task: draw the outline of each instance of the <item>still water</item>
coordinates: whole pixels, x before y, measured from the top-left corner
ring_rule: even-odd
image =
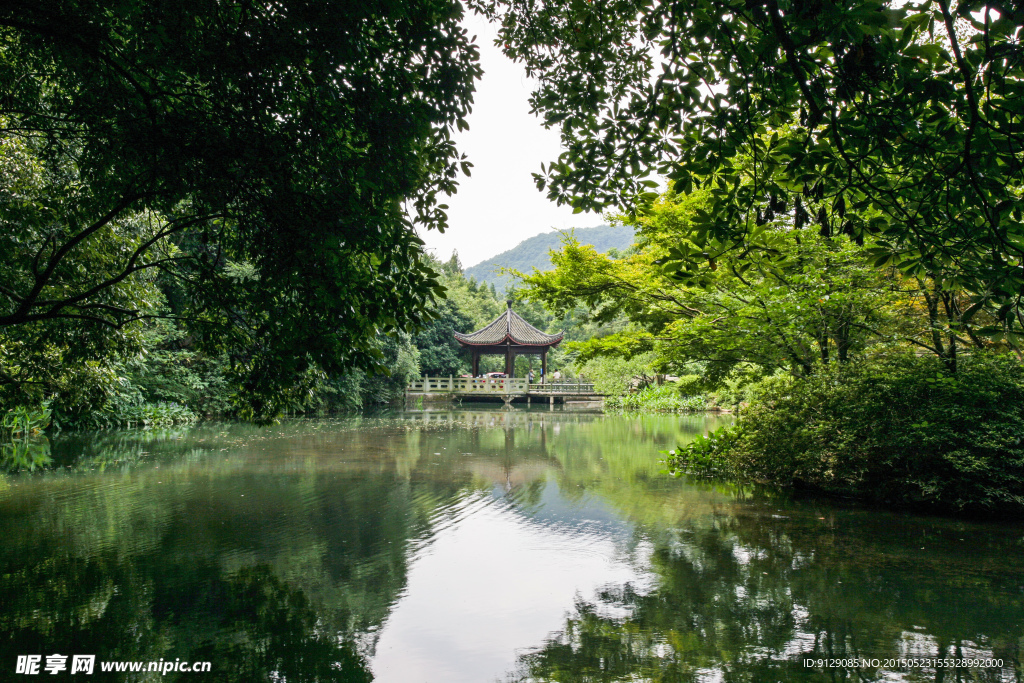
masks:
[[[407,412],[388,417],[289,422],[267,429],[235,425],[64,436],[52,443],[55,469],[0,478],[0,680],[33,680],[14,671],[18,655],[94,654],[97,664],[92,676],[40,672],[47,680],[320,681],[423,683],[558,681],[1022,680],[1024,645],[1024,527],[895,514],[787,498],[751,488],[672,479],[663,474],[658,451],[673,448],[724,420],[705,416],[620,417],[544,410]],[[211,662],[210,673],[103,673],[101,661]],[[988,666],[943,668],[934,658],[980,660]],[[832,659],[835,666],[805,665],[808,659]]]

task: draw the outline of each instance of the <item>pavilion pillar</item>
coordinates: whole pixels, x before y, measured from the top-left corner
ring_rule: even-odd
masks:
[[[547,382],[547,373],[546,358],[547,350],[541,352],[542,366],[541,377],[542,383]]]
[[[513,373],[514,366],[513,361],[514,358],[511,346],[510,344],[506,343],[506,354],[505,373],[507,377],[511,378]]]
[[[478,350],[473,349],[472,354],[472,374],[475,379],[479,374],[479,358],[480,354]]]

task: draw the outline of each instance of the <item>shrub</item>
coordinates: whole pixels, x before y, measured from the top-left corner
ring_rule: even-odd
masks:
[[[902,357],[821,369],[805,379],[773,378],[764,382],[730,433],[717,467],[746,478],[783,485],[811,487],[838,494],[875,499],[893,504],[918,505],[954,511],[1024,513],[1024,366],[1013,358],[978,355],[962,359],[957,374],[951,376],[937,358]],[[704,456],[700,444],[679,450],[671,464],[684,470]]]
[[[644,385],[654,380],[655,372],[652,365],[656,355],[652,352],[646,352],[628,359],[614,356],[601,356],[591,359],[579,368],[579,375],[593,379],[596,392],[612,396],[619,397],[638,381]]]
[[[647,386],[637,393],[618,396],[610,396],[605,399],[605,406],[611,409],[634,410],[641,410],[659,412],[693,412],[705,410],[707,407],[704,396],[681,396],[676,385],[672,384],[667,384],[660,386]]]
[[[48,402],[36,407],[20,406],[8,410],[0,416],[0,471],[11,472],[23,469],[32,470],[46,465],[51,462],[48,440],[40,434],[50,425],[51,415]]]
[[[198,416],[186,406],[170,402],[161,402],[157,403],[146,403],[126,409],[119,417],[122,422],[126,422],[132,426],[168,426],[182,424],[190,424],[197,421]]]
[[[34,407],[24,406],[13,407],[0,416],[0,440],[23,438],[37,435],[43,431],[50,423],[51,414],[48,402]]]
[[[728,454],[735,442],[736,430],[732,427],[724,426],[705,435],[698,435],[685,448],[667,453],[674,468],[677,473],[685,472],[699,476],[717,478],[735,476],[733,464]]]

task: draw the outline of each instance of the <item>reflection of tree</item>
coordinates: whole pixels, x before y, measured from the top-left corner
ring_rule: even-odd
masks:
[[[17,567],[5,564],[0,572],[0,631],[4,636],[0,643],[0,661],[13,661],[18,654],[95,654],[101,659],[147,659],[158,652],[157,643],[160,635],[151,617],[145,597],[147,580],[109,554],[88,559],[70,558],[41,550],[32,557],[21,556]]]
[[[0,443],[0,472],[17,472],[23,470],[33,471],[48,466],[52,461],[50,454],[50,445],[47,437],[33,436],[22,438],[12,438]]]
[[[110,659],[209,658],[219,680],[265,680],[271,671],[288,680],[329,680],[328,663],[339,663],[355,681],[366,674],[353,651],[371,657],[379,628],[406,584],[407,565],[471,492],[509,485],[504,499],[524,514],[558,520],[576,498],[598,498],[635,525],[635,547],[652,548],[650,565],[659,582],[653,590],[611,586],[594,600],[580,602],[561,635],[521,659],[522,675],[550,681],[694,681],[717,669],[727,682],[821,678],[797,660],[802,652],[833,656],[894,654],[908,632],[916,632],[933,651],[974,640],[1008,661],[1020,661],[1024,599],[1019,534],[986,532],[975,537],[962,523],[894,521],[894,517],[796,505],[734,487],[690,486],[660,475],[659,450],[675,447],[700,429],[694,420],[671,416],[598,420],[568,414],[480,412],[451,414],[441,420],[365,421],[359,428],[324,422],[218,435],[215,428],[142,436],[104,434],[91,445],[123,463],[138,454],[134,463],[113,471],[24,477],[0,496],[0,533],[6,544],[0,559],[0,662],[28,652],[95,653]],[[547,505],[556,481],[567,506]]]
[[[1024,568],[1016,538],[987,541],[997,547],[977,548],[971,533],[948,521],[897,521],[887,515],[830,509],[820,514],[812,507],[785,503],[772,491],[701,482],[683,486],[658,474],[657,450],[671,448],[692,438],[699,427],[684,420],[655,416],[631,420],[603,420],[581,433],[568,429],[548,441],[563,495],[597,494],[638,526],[638,538],[657,539],[651,561],[660,581],[654,593],[639,595],[627,589],[608,589],[592,603],[582,602],[560,636],[521,660],[522,668],[541,681],[632,680],[623,671],[641,680],[695,680],[700,669],[720,669],[727,678],[780,679],[818,676],[797,661],[801,652],[832,657],[896,655],[914,638],[929,656],[951,656],[972,641],[999,654],[1008,662],[1021,660]],[[996,540],[1000,536],[985,532],[981,537]]]
[[[877,673],[804,668],[802,657],[874,658],[927,656],[960,657],[969,645],[1003,658],[1021,680],[1020,656],[1024,633],[1024,596],[1018,590],[1024,571],[1020,558],[1008,565],[998,565],[1015,544],[1007,537],[1006,547],[983,557],[930,552],[913,559],[908,549],[921,542],[921,527],[884,534],[853,514],[840,534],[815,518],[782,519],[767,514],[725,517],[691,523],[677,532],[662,532],[651,561],[660,580],[656,590],[641,595],[628,586],[607,589],[590,602],[580,600],[561,633],[520,659],[518,675],[522,681],[698,681],[715,669],[728,681],[744,681],[843,678]],[[998,669],[944,672],[948,679],[1000,680]],[[915,671],[911,675],[941,681],[944,673]],[[907,655],[907,642],[925,643],[923,650]]]
[[[523,657],[524,673],[541,680],[565,682],[637,680],[673,680],[665,675],[675,669],[675,662],[658,656],[658,643],[651,641],[651,633],[634,628],[624,628],[622,623],[614,619],[600,616],[595,605],[579,600],[576,606],[576,614],[568,621],[560,638],[551,641],[542,649]]]
[[[319,632],[317,614],[311,609],[304,593],[289,588],[272,574],[266,566],[243,569],[227,583],[228,589],[224,595],[221,630],[216,639],[192,651],[188,656],[193,660],[217,662],[218,670],[209,680],[228,682],[244,682],[266,680],[353,683],[368,683],[373,679],[363,660],[348,641],[340,643],[332,634]]]
[[[0,643],[0,659],[8,662],[25,653],[95,654],[98,661],[211,661],[213,670],[202,679],[227,683],[267,680],[366,683],[373,678],[350,642],[339,641],[335,634],[322,631],[317,615],[302,592],[289,587],[264,566],[248,567],[228,576],[209,566],[168,565],[161,562],[127,564],[108,555],[87,560],[49,558],[0,578],[0,602],[6,607],[0,615],[0,628],[6,636]],[[121,680],[125,675],[104,674],[97,666],[96,680]]]
[[[94,654],[111,659],[155,661],[208,655],[218,680],[267,680],[270,671],[291,673],[281,680],[366,680],[365,672],[342,663],[371,654],[375,634],[405,585],[410,543],[430,535],[434,511],[445,506],[468,483],[468,474],[444,480],[402,476],[386,461],[362,460],[349,464],[340,449],[360,454],[384,447],[404,448],[405,432],[398,447],[374,433],[348,432],[330,437],[261,435],[256,445],[279,452],[257,461],[235,454],[210,456],[223,441],[204,447],[172,435],[104,440],[95,446],[124,464],[127,453],[151,452],[141,461],[105,474],[80,472],[73,481],[58,474],[23,480],[13,495],[0,499],[0,531],[7,543],[0,564],[0,633],[11,634],[0,647],[2,657],[35,652]],[[54,498],[75,483],[75,496]]]
[[[199,427],[190,426],[162,427],[128,430],[107,430],[83,432],[71,432],[60,435],[53,443],[53,464],[57,467],[70,467],[81,470],[94,469],[104,469],[115,466],[122,467],[136,467],[149,461],[190,459],[194,461],[217,451],[212,442],[223,439],[228,428],[232,434],[248,433],[253,428],[247,425],[224,425],[212,424]]]

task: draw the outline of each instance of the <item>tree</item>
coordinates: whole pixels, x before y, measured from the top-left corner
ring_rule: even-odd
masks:
[[[472,320],[467,314],[460,310],[453,301],[445,300],[439,303],[439,317],[426,328],[414,335],[413,342],[419,351],[419,369],[422,374],[428,376],[438,376],[459,375],[468,371],[469,365],[466,358],[454,336],[455,332],[465,332],[472,331]]]
[[[935,280],[940,289],[966,293],[958,324],[1013,341],[1021,330],[1024,256],[1024,149],[1020,131],[1024,80],[1024,49],[1016,38],[1024,23],[1024,11],[1010,3],[937,0],[907,3],[872,0],[817,0],[810,2],[727,0],[602,0],[568,3],[551,0],[479,0],[484,10],[502,25],[498,42],[539,81],[531,103],[548,126],[561,126],[565,152],[536,178],[552,199],[584,211],[612,205],[632,207],[653,199],[651,174],[663,174],[680,193],[699,187],[711,190],[694,251],[670,256],[691,265],[731,249],[743,254],[759,248],[751,228],[785,212],[800,226],[813,223],[824,234],[874,235],[876,266],[896,263],[905,274]],[[973,318],[981,309],[991,311],[998,325],[977,324]]]
[[[360,407],[374,403],[380,404],[401,401],[404,397],[409,380],[420,375],[418,360],[419,355],[408,334],[394,336],[383,337],[378,343],[387,372],[379,372],[368,375],[361,371],[357,370]]]
[[[469,169],[450,139],[452,129],[464,126],[478,69],[478,53],[460,24],[462,8],[455,0],[313,3],[288,0],[270,5],[206,0],[185,5],[169,1],[105,3],[44,1],[5,3],[0,9],[0,167],[5,179],[0,205],[0,347],[22,354],[21,337],[60,334],[77,359],[99,359],[140,319],[154,315],[147,291],[158,277],[178,282],[184,291],[171,312],[206,350],[228,350],[240,400],[250,416],[267,420],[320,373],[379,363],[377,336],[426,323],[434,297],[441,294],[436,272],[425,263],[412,223],[443,230],[447,219],[439,197],[454,192],[458,173]],[[0,382],[35,382],[3,371]]]
[[[627,318],[632,325],[621,332],[576,344],[579,363],[602,357],[632,358],[656,350],[656,366],[678,375],[699,372],[710,387],[753,366],[767,375],[781,368],[798,375],[810,374],[817,363],[844,362],[884,343],[928,344],[931,329],[922,312],[914,309],[917,282],[872,267],[866,249],[843,237],[824,237],[809,227],[797,229],[783,221],[765,225],[757,239],[772,250],[770,255],[726,253],[708,267],[678,277],[678,269],[661,265],[671,250],[692,248],[699,229],[693,220],[705,202],[705,192],[683,198],[670,194],[652,204],[635,219],[639,247],[623,258],[610,258],[568,238],[563,249],[551,256],[556,270],[524,276],[528,294],[561,314],[582,305],[596,322]]]
[[[491,322],[500,315],[505,306],[498,298],[493,288],[484,283],[478,283],[472,278],[467,279],[460,273],[451,276],[445,275],[441,280],[449,299],[461,313],[469,317],[470,323],[468,327],[460,330],[462,332],[469,332],[480,328]]]
[[[659,360],[654,351],[632,354],[622,354],[592,355],[580,368],[580,374],[593,381],[595,390],[610,397],[621,396],[634,389],[642,389],[652,384],[656,378],[652,368]]]

